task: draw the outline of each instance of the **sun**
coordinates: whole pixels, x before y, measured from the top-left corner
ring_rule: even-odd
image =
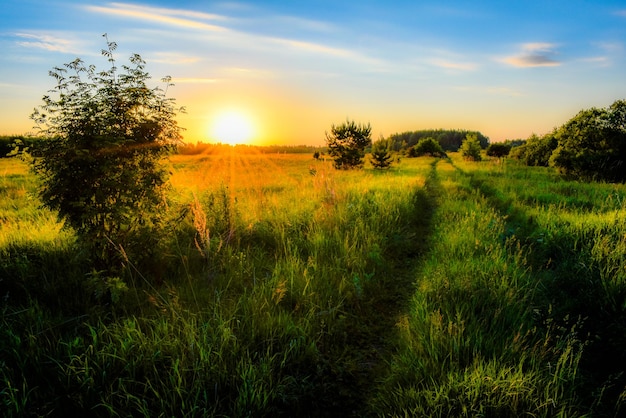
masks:
[[[251,120],[244,112],[233,110],[218,113],[213,120],[210,128],[212,137],[220,142],[232,145],[248,143],[254,135],[254,128]]]

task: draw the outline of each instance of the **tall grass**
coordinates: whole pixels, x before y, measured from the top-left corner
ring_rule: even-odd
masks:
[[[36,181],[17,160],[0,160],[0,273],[0,413],[4,416],[80,415],[121,416],[580,416],[591,413],[613,415],[621,412],[623,358],[624,264],[623,186],[564,183],[547,170],[459,160],[405,159],[389,171],[335,171],[330,163],[302,155],[238,153],[231,147],[220,147],[195,155],[175,155],[171,160],[173,174],[157,257],[138,260],[118,248],[127,268],[114,278],[93,270],[70,230],[62,230],[52,214],[41,209],[35,195]],[[617,363],[612,372],[606,368],[609,358]]]
[[[533,297],[536,285],[528,274],[523,250],[514,238],[504,238],[506,219],[476,190],[470,187],[468,179],[453,171],[442,169],[440,174],[432,178],[431,188],[438,190],[438,207],[433,220],[435,227],[429,254],[415,272],[417,286],[407,313],[399,318],[397,352],[391,360],[390,371],[373,403],[373,409],[381,416],[546,416],[575,416],[578,410],[576,395],[577,369],[581,345],[572,332],[542,334],[533,321]]]
[[[380,309],[380,292],[393,281],[393,264],[402,260],[402,253],[416,247],[413,226],[420,223],[419,191],[424,180],[416,175],[420,170],[417,160],[411,177],[398,172],[337,172],[326,163],[299,156],[262,157],[220,154],[195,158],[177,157],[168,216],[177,223],[166,247],[164,272],[158,281],[129,258],[123,278],[99,277],[97,272],[73,272],[73,281],[88,300],[101,303],[91,282],[105,279],[109,296],[109,312],[98,309],[100,319],[88,308],[84,317],[68,317],[61,311],[40,307],[42,301],[63,296],[52,291],[44,294],[30,292],[23,305],[9,295],[2,320],[7,334],[2,350],[11,369],[1,376],[7,389],[1,393],[6,414],[68,413],[199,416],[321,415],[350,414],[360,409],[382,346],[381,336],[369,341],[392,317],[377,317],[374,309]],[[37,331],[29,323],[31,317],[49,325],[46,339],[27,345]],[[58,276],[63,268],[49,266],[56,271],[40,274]],[[396,288],[390,299],[401,298]]]
[[[473,170],[472,182],[488,200],[506,214],[509,220],[506,235],[517,235],[526,248],[528,268],[537,284],[538,290],[534,303],[540,318],[550,318],[562,328],[573,321],[579,322],[577,334],[585,344],[580,361],[581,387],[580,396],[594,414],[611,416],[622,411],[626,386],[624,346],[626,300],[623,257],[624,251],[624,199],[626,192],[624,185],[601,183],[582,183],[564,180],[547,171],[542,177],[535,177],[531,188],[524,178],[525,168],[510,161],[502,170],[502,176],[495,175],[488,164]]]

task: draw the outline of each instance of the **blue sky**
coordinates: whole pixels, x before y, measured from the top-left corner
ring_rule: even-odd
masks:
[[[155,83],[164,75],[171,75],[176,85],[170,92],[188,110],[179,119],[188,141],[211,140],[211,127],[220,113],[229,110],[245,115],[255,127],[254,143],[323,144],[325,129],[348,118],[371,123],[375,138],[403,131],[430,128],[477,129],[495,141],[545,133],[562,124],[583,108],[609,106],[614,100],[626,98],[626,2],[620,1],[251,1],[247,2],[179,1],[106,2],[102,1],[5,0],[0,20],[0,134],[24,133],[31,130],[30,113],[53,83],[47,71],[79,57],[104,69],[106,62],[98,53],[104,46],[103,32],[119,45],[116,57],[121,64],[134,52],[141,54]]]

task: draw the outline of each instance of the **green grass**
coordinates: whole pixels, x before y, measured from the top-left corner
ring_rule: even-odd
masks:
[[[452,160],[405,159],[388,171],[335,171],[329,163],[303,155],[238,153],[226,148],[197,155],[172,157],[173,178],[159,251],[149,261],[120,250],[127,267],[116,276],[94,270],[70,230],[63,230],[53,214],[41,209],[36,197],[36,181],[20,161],[0,158],[0,414],[6,416],[399,416],[616,416],[623,411],[626,319],[624,185],[567,183],[547,169],[523,167],[507,160],[502,164],[465,162],[453,153]]]
[[[503,238],[507,228],[506,217],[491,205],[487,198],[469,185],[471,179],[450,172],[442,173],[432,186],[439,189],[438,208],[433,221],[435,229],[429,254],[415,271],[416,290],[410,302],[410,309],[398,321],[397,352],[390,361],[390,371],[373,402],[373,407],[377,414],[387,416],[546,416],[576,416],[581,412],[576,396],[577,377],[581,343],[568,331],[562,334],[546,326],[547,336],[534,319],[533,297],[537,290],[533,278],[528,274],[524,251],[515,237]]]

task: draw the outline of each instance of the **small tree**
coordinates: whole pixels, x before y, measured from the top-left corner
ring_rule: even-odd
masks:
[[[389,151],[389,144],[387,140],[382,139],[372,144],[372,148],[371,163],[375,169],[386,169],[390,167],[392,162],[392,156]]]
[[[425,155],[431,155],[429,156],[444,158],[446,154],[441,146],[437,140],[431,137],[427,137],[420,140],[409,152],[409,156],[413,157],[417,157]]]
[[[482,149],[478,138],[475,133],[467,134],[466,139],[461,143],[460,151],[463,157],[468,160],[477,161],[481,161],[481,151]]]
[[[334,161],[335,168],[340,169],[361,168],[363,165],[363,160],[365,153],[364,149],[372,143],[371,136],[371,127],[369,124],[365,125],[357,124],[353,121],[348,120],[340,125],[332,125],[330,134],[326,131],[326,141],[329,151],[329,156],[334,157]]]
[[[511,146],[512,145],[500,142],[498,143],[493,143],[488,146],[486,150],[486,154],[491,157],[502,158],[508,156],[511,150]]]
[[[130,57],[130,65],[123,65],[120,72],[112,55],[118,45],[109,41],[105,34],[107,49],[101,51],[111,65],[108,70],[97,72],[94,65],[87,66],[80,58],[50,71],[57,84],[43,99],[43,104],[31,115],[45,140],[33,153],[33,169],[42,179],[40,195],[44,205],[57,212],[66,225],[75,229],[83,244],[91,248],[96,259],[110,267],[114,249],[108,244],[124,245],[135,242],[142,229],[149,228],[157,219],[163,200],[162,192],[167,178],[167,172],[160,162],[169,145],[181,141],[180,129],[174,119],[177,111],[173,99],[166,98],[166,90],[148,87],[149,74],[145,70],[145,62],[137,53]],[[154,247],[144,242],[143,251]],[[168,88],[171,84],[169,77],[163,80]]]

